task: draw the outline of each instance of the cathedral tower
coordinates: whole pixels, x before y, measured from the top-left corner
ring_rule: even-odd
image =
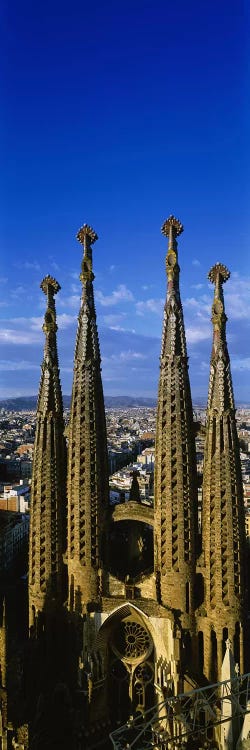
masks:
[[[100,363],[101,363],[93,291],[92,250],[91,245],[98,239],[96,234],[89,226],[85,225],[78,232],[77,238],[83,247],[83,257],[80,278],[83,286],[76,341],[73,384],[69,430],[68,465],[68,548],[67,555],[69,586],[69,609],[79,613],[84,612],[87,603],[97,599],[99,574],[102,555],[101,549],[104,518],[108,503],[108,464],[105,415]]]
[[[183,315],[179,289],[179,270],[176,238],[183,232],[183,226],[175,217],[171,216],[163,223],[162,232],[168,239],[168,250],[166,258],[166,266],[168,283],[164,317],[160,366],[156,436],[155,479],[155,568],[158,585],[158,595],[162,604],[180,612],[184,628],[190,629],[194,610],[195,540],[197,528],[197,489],[195,443],[192,406]]]
[[[35,624],[37,615],[43,611],[45,604],[50,598],[60,603],[63,595],[63,554],[65,547],[66,488],[65,484],[66,470],[66,460],[62,398],[59,372],[56,337],[57,328],[54,296],[61,289],[56,280],[50,276],[46,276],[41,283],[41,289],[47,297],[47,307],[44,320],[45,346],[37,408],[36,434],[35,439],[31,496],[30,531],[29,564],[29,617],[30,625]]]
[[[233,642],[235,660],[240,663],[240,670],[244,670],[243,657],[243,618],[245,529],[242,481],[238,438],[236,429],[235,408],[229,358],[226,339],[226,320],[222,285],[231,276],[224,265],[218,263],[211,268],[208,277],[215,287],[212,310],[213,337],[207,410],[206,440],[204,457],[202,530],[204,559],[205,602],[206,618],[203,625],[204,633],[204,672],[209,679],[221,679],[220,675],[225,641],[229,638]]]

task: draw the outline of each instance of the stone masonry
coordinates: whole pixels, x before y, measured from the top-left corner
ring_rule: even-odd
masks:
[[[183,315],[179,289],[179,270],[176,237],[182,233],[183,227],[178,220],[172,216],[163,224],[162,233],[169,238],[166,266],[168,283],[164,317],[161,352],[156,437],[155,478],[155,572],[159,579],[160,599],[163,605],[180,611],[184,628],[193,629],[195,561],[197,522],[197,489],[195,443],[192,406]]]
[[[169,693],[175,695],[210,680],[219,680],[226,641],[231,639],[236,660],[244,670],[244,556],[245,534],[241,472],[230,364],[226,340],[226,320],[222,286],[229,276],[227,269],[219,262],[210,270],[209,279],[216,285],[212,310],[213,336],[207,415],[203,489],[202,554],[198,548],[197,488],[195,437],[183,314],[180,296],[177,239],[184,227],[173,215],[163,223],[162,232],[168,239],[167,264],[167,297],[164,311],[158,399],[155,458],[155,507],[144,506],[134,482],[128,502],[111,508],[109,502],[107,443],[100,354],[93,289],[92,246],[98,237],[86,223],[76,235],[83,248],[81,271],[82,295],[76,340],[71,408],[68,436],[67,493],[67,544],[65,553],[65,474],[66,468],[62,401],[56,345],[56,319],[54,297],[60,286],[50,276],[40,284],[48,299],[44,322],[45,346],[38,402],[32,485],[29,574],[30,626],[50,597],[62,604],[63,564],[67,565],[68,577],[67,605],[58,609],[54,619],[52,643],[42,654],[48,653],[45,674],[50,675],[54,635],[59,632],[62,618],[60,657],[56,662],[54,685],[63,678],[72,702],[72,730],[78,737],[76,745],[69,743],[69,747],[95,748],[107,739],[112,727],[127,721],[131,714],[144,716],[148,709],[158,702],[159,708]]]
[[[29,562],[29,625],[34,625],[38,613],[43,611],[46,599],[52,598],[61,603],[63,583],[63,554],[65,550],[66,488],[66,451],[64,433],[63,408],[57,350],[56,334],[57,330],[54,295],[61,289],[55,278],[46,275],[40,286],[47,297],[47,305],[43,327],[45,343],[37,408],[37,420],[34,453],[31,499]]]
[[[203,542],[203,570],[205,589],[205,618],[197,618],[198,626],[204,633],[204,671],[208,679],[220,679],[221,666],[226,640],[228,636],[234,645],[235,660],[240,662],[240,670],[244,670],[243,638],[244,620],[244,600],[245,594],[244,571],[245,538],[243,494],[239,448],[235,416],[235,408],[229,358],[226,339],[226,318],[223,293],[223,284],[231,276],[224,265],[218,263],[211,268],[208,277],[215,287],[212,309],[213,341],[210,369],[204,461],[202,530]]]
[[[96,234],[89,226],[85,225],[79,230],[77,237],[83,248],[82,268],[80,278],[83,286],[81,307],[78,320],[78,328],[76,341],[72,397],[69,430],[68,463],[68,538],[67,557],[69,584],[69,608],[73,611],[83,612],[87,602],[96,601],[98,590],[98,572],[101,564],[102,550],[101,550],[105,516],[107,511],[109,494],[106,425],[100,363],[101,363],[93,291],[92,250],[91,245],[98,239]]]

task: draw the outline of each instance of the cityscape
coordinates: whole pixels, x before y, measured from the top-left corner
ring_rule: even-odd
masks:
[[[107,439],[109,467],[110,504],[128,500],[132,481],[133,472],[137,472],[140,491],[140,500],[152,504],[154,493],[153,479],[154,473],[156,414],[156,407],[135,406],[123,408],[118,406],[114,408],[106,408]],[[12,409],[0,408],[0,462],[1,480],[0,509],[20,513],[30,513],[30,495],[36,420],[36,412],[32,410],[13,411]],[[240,453],[243,484],[246,530],[247,538],[250,544],[250,407],[241,407],[236,410],[236,420],[241,449]],[[204,451],[204,430],[206,415],[206,407],[194,407],[194,421],[197,425],[196,448],[198,474],[202,479]],[[69,408],[64,408],[65,431],[66,435],[69,418]]]

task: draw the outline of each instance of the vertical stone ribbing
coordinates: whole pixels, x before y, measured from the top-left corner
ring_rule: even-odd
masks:
[[[245,532],[243,495],[239,446],[236,425],[234,400],[229,358],[226,339],[226,319],[222,285],[230,276],[229,272],[223,264],[217,263],[209,272],[208,277],[215,286],[214,298],[212,308],[213,342],[210,368],[205,449],[204,456],[202,529],[204,558],[205,604],[207,619],[207,628],[205,650],[205,673],[209,679],[213,676],[213,656],[211,648],[211,629],[213,632],[214,654],[217,650],[218,680],[222,657],[220,644],[223,639],[223,630],[235,644],[236,660],[242,659],[243,637],[242,625],[243,616]]]
[[[6,688],[7,659],[7,638],[6,615],[6,602],[4,598],[2,608],[2,623],[0,627],[0,688]]]
[[[3,750],[7,745],[5,744],[8,722],[8,694],[7,690],[8,676],[8,642],[7,633],[6,610],[6,603],[4,598],[2,608],[2,622],[0,628],[0,683],[1,705],[1,741]]]
[[[108,504],[108,465],[105,415],[100,363],[101,363],[93,292],[92,251],[91,245],[98,237],[89,226],[84,225],[76,236],[83,246],[84,252],[80,277],[83,287],[76,342],[69,434],[68,463],[68,551],[67,555],[69,583],[69,608],[82,612],[87,602],[96,600],[98,589],[98,570],[101,558],[101,539],[103,531],[104,514]]]
[[[40,285],[47,298],[47,308],[45,314],[43,329],[45,336],[44,356],[41,368],[41,379],[38,397],[31,494],[29,561],[29,613],[30,625],[34,623],[35,616],[44,609],[45,602],[52,598],[60,603],[62,595],[63,555],[66,546],[65,533],[66,499],[66,453],[64,433],[63,406],[59,372],[56,336],[57,328],[54,296],[60,289],[59,284],[52,277],[46,276]]]
[[[161,599],[163,604],[178,610],[187,615],[183,622],[189,627],[189,615],[194,609],[195,536],[197,528],[197,488],[195,446],[192,405],[188,369],[188,361],[182,308],[179,289],[179,270],[176,238],[184,229],[178,220],[171,215],[162,228],[163,234],[169,238],[169,243],[166,261],[168,284],[164,316],[160,368],[156,436],[155,481],[155,559],[156,573],[160,583]]]

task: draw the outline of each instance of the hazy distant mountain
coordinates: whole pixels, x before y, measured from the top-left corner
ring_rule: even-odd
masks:
[[[110,408],[156,407],[156,398],[123,396],[105,396],[105,407]],[[0,399],[0,407],[12,411],[35,411],[37,404],[37,396],[28,396],[26,397],[21,397],[5,399]],[[193,408],[205,408],[206,406],[205,400],[200,397],[198,397],[193,400]],[[65,394],[63,398],[64,407],[69,409],[71,401],[71,396]],[[237,408],[249,408],[250,404],[248,403],[236,404]]]
[[[4,399],[0,399],[0,408],[6,409],[10,411],[32,411],[36,409],[37,401],[37,396],[28,396],[26,397],[21,397]]]
[[[118,408],[147,407],[154,407],[156,404],[156,399],[152,398],[135,397],[125,396],[105,396],[105,406],[108,408]],[[35,411],[37,403],[37,396],[28,396],[26,397],[21,397],[5,399],[0,399],[0,407],[12,411]],[[70,408],[71,397],[68,395],[64,395],[63,398],[64,408]]]
[[[109,408],[122,407],[134,407],[141,406],[152,407],[156,406],[156,398],[150,398],[123,396],[104,396],[105,406]]]

